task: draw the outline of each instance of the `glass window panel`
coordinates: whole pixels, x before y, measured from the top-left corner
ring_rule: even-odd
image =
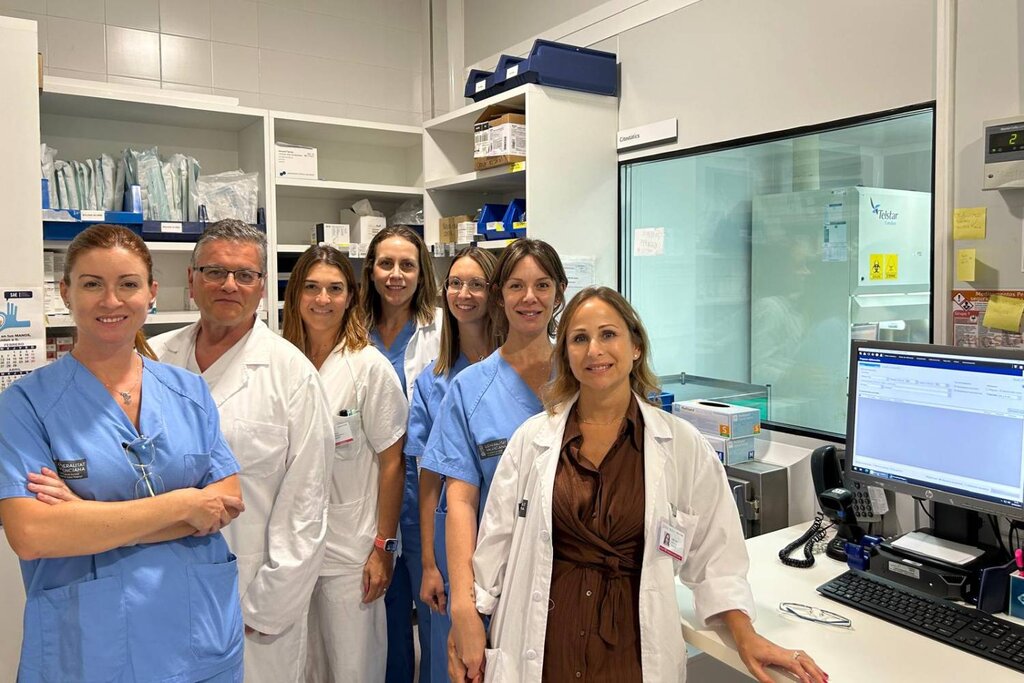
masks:
[[[849,339],[859,338],[930,342],[932,222],[933,114],[930,108],[812,133],[666,159],[628,163],[621,168],[623,282],[626,293],[641,314],[651,336],[655,369],[677,398],[717,398],[760,408],[765,422],[826,434],[845,435]]]

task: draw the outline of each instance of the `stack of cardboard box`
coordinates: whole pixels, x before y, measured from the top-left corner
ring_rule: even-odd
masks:
[[[672,403],[672,413],[686,420],[695,426],[706,438],[717,453],[724,464],[733,464],[753,459],[755,452],[755,435],[760,433],[760,410],[706,400],[690,400]]]

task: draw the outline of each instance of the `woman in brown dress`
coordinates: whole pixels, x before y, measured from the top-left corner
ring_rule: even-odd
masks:
[[[718,619],[728,626],[753,677],[767,683],[766,665],[788,668],[802,681],[822,683],[827,677],[805,652],[780,648],[757,634],[751,624],[753,602],[746,576],[748,561],[740,525],[721,464],[704,439],[689,424],[657,408],[644,399],[657,385],[648,363],[649,340],[634,310],[616,291],[601,287],[582,290],[569,304],[559,326],[555,349],[555,378],[544,393],[546,412],[529,420],[515,433],[498,465],[485,508],[473,561],[477,608],[491,615],[490,641],[494,649],[485,652],[488,681],[550,681],[679,682],[685,680],[686,658],[674,588],[676,576],[693,589],[697,616],[703,623]]]

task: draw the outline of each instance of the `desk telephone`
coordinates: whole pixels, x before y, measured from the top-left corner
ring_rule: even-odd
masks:
[[[882,518],[875,513],[867,487],[855,482],[853,488],[847,488],[843,480],[841,455],[834,445],[818,447],[811,455],[811,470],[815,491],[821,508],[811,526],[802,536],[779,552],[779,559],[788,566],[803,568],[812,566],[814,562],[813,551],[814,544],[824,539],[829,528],[838,527],[837,536],[827,545],[826,554],[830,557],[845,563],[847,557],[844,548],[846,540],[858,541],[865,533],[860,526],[860,522],[878,522]],[[789,554],[803,545],[804,559],[789,558]],[[830,521],[829,525],[824,523],[826,515]]]

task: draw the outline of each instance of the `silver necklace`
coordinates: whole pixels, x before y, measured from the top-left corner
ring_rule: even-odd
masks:
[[[138,375],[136,381],[130,389],[126,391],[119,390],[104,382],[103,383],[108,390],[119,395],[125,406],[132,406],[133,394],[139,386],[141,382],[142,370],[142,365],[141,356],[138,357],[140,361]]]
[[[620,422],[625,419],[625,415],[619,417],[607,422],[603,422],[599,421],[586,419],[581,416],[577,413],[578,421],[587,424],[603,426],[608,426],[616,424]]]

